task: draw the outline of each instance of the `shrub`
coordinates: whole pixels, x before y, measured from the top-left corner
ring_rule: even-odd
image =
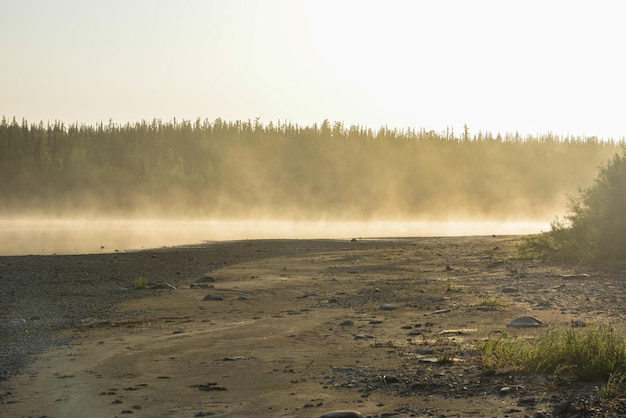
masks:
[[[581,191],[578,197],[569,197],[568,212],[564,219],[556,218],[551,224],[551,230],[542,234],[528,237],[519,248],[522,255],[538,255],[547,259],[565,259],[586,261],[612,260],[626,258],[626,150],[622,155],[616,154],[606,166],[600,168],[600,172],[593,185]]]

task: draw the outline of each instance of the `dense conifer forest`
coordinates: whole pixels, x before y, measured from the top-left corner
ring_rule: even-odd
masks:
[[[565,207],[568,195],[590,185],[601,166],[622,148],[622,142],[601,141],[594,137],[559,136],[550,133],[524,136],[514,133],[472,132],[467,126],[463,132],[381,128],[377,130],[327,121],[309,126],[278,122],[207,120],[157,120],[123,124],[33,123],[3,117],[0,126],[0,211],[5,215],[57,215],[239,217],[365,219],[377,217],[410,219],[443,219],[456,216],[501,219],[552,217]]]

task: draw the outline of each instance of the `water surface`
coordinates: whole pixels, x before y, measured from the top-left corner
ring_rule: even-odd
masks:
[[[0,255],[53,254],[75,254],[111,252],[196,244],[212,241],[279,238],[286,239],[328,238],[333,239],[435,236],[500,235],[513,235],[535,233],[550,229],[548,221],[527,221],[504,222],[496,221],[348,221],[235,220],[106,219],[49,219],[14,218],[0,220]]]

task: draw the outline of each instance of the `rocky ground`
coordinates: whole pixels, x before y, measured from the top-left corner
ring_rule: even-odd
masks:
[[[506,328],[507,322],[522,316],[536,316],[547,326],[610,323],[620,327],[626,314],[622,305],[626,266],[549,264],[516,259],[516,237],[458,237],[366,240],[269,240],[214,243],[201,246],[94,255],[0,257],[0,416],[82,416],[224,416],[317,417],[336,410],[352,410],[371,417],[526,416],[595,417],[625,416],[626,407],[619,399],[604,404],[597,402],[595,388],[602,382],[582,382],[550,376],[527,376],[505,370],[490,370],[483,366],[474,344],[497,331],[532,337],[546,328]]]

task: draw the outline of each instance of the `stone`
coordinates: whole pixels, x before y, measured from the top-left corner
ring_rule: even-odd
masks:
[[[312,291],[307,291],[309,292],[305,292],[302,296],[299,297],[304,298],[313,297],[317,297],[320,295],[316,292]]]
[[[387,311],[396,310],[397,308],[396,306],[391,304],[388,304],[384,303],[386,304],[382,304],[379,306],[379,310],[383,310]]]
[[[465,329],[455,329],[443,330],[439,332],[439,335],[446,336],[465,335],[471,333],[477,332],[479,330],[475,329],[472,329],[469,328]]]
[[[396,383],[400,383],[400,378],[399,380],[396,376],[390,375],[386,375],[382,377],[384,382],[389,384]]]
[[[207,295],[201,300],[206,301],[220,301],[224,299],[221,297],[222,296],[210,294],[208,295]]]
[[[587,279],[590,277],[589,274],[584,274],[584,273],[582,274],[570,274],[562,275],[561,277],[564,279]]]
[[[439,314],[448,313],[452,310],[450,309],[441,309],[431,312],[431,314],[437,315]]]
[[[191,289],[203,289],[214,288],[214,286],[206,283],[191,283],[190,286]]]
[[[147,289],[154,290],[174,290],[177,288],[172,285],[167,283],[159,283],[151,282],[147,284]]]
[[[26,324],[26,320],[22,318],[15,318],[8,321],[8,325],[14,327],[24,327]]]
[[[576,414],[580,412],[576,407],[571,401],[566,400],[553,406],[552,411],[553,415],[558,416],[560,416],[570,414]]]
[[[540,327],[544,326],[543,321],[535,317],[529,316],[523,316],[525,317],[520,317],[513,320],[507,323],[506,327],[515,328],[529,328]]]
[[[332,411],[320,416],[319,418],[363,418],[362,414],[356,411],[346,410],[335,410],[337,411]]]

